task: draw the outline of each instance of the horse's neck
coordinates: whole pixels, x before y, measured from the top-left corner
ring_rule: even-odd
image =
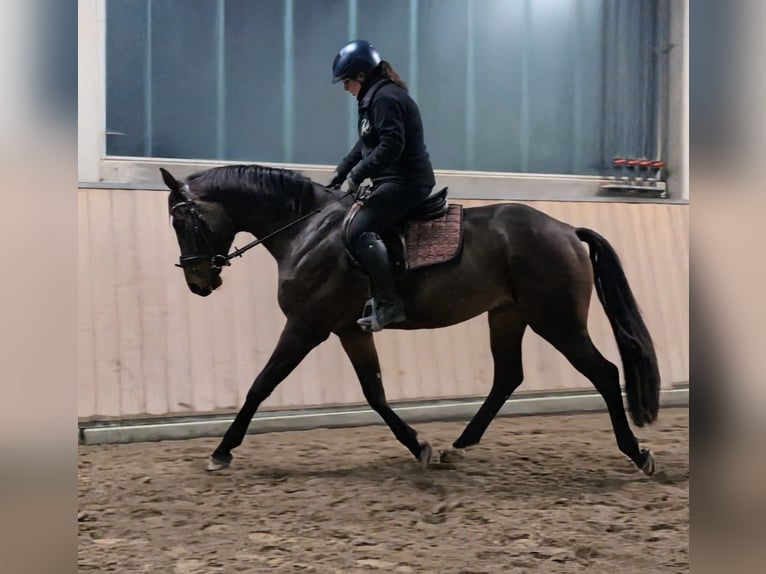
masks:
[[[339,205],[334,194],[315,184],[312,190],[312,195],[300,203],[300,209],[290,209],[285,206],[281,209],[271,210],[262,210],[257,207],[257,199],[251,208],[244,210],[246,214],[244,218],[242,230],[251,233],[257,238],[263,240],[263,244],[270,253],[279,261],[289,256],[294,250],[294,244],[297,239],[314,225],[317,216],[312,216],[318,209],[327,210],[333,209],[333,204]]]

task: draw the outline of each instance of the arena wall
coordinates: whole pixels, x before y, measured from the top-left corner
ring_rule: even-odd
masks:
[[[212,296],[204,299],[190,294],[177,267],[178,248],[167,215],[166,192],[154,190],[87,188],[78,191],[79,227],[79,416],[81,421],[231,412],[237,409],[257,372],[265,363],[285,322],[276,302],[276,264],[265,250],[255,249],[224,271],[224,286]],[[590,227],[608,238],[620,255],[656,345],[665,389],[689,381],[688,204],[579,201],[524,201],[573,225]],[[384,332],[376,336],[387,396],[392,401],[485,396],[491,385],[492,368],[485,315],[463,324],[434,331]],[[365,403],[360,388],[336,338],[331,338],[307,357],[263,405],[263,409],[284,409]],[[552,392],[593,388],[549,345],[528,329],[524,342],[525,381],[519,392]],[[591,333],[602,353],[619,365],[619,357],[609,325],[594,294],[590,320]],[[468,207],[489,201],[455,199]],[[243,235],[236,243],[242,245],[251,238]]]

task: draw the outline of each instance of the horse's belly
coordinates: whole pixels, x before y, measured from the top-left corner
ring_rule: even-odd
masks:
[[[513,302],[508,290],[492,284],[479,282],[469,284],[453,280],[452,282],[436,285],[430,282],[419,290],[416,285],[403,294],[408,318],[407,324],[402,328],[435,328],[449,326],[468,320],[499,306],[509,304]]]

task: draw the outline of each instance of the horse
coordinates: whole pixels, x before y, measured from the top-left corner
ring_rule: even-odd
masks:
[[[653,423],[658,416],[660,377],[654,345],[618,256],[608,241],[593,230],[571,226],[531,207],[513,203],[502,203],[463,209],[461,251],[448,263],[401,271],[395,281],[406,310],[406,321],[389,325],[387,329],[433,329],[454,325],[487,312],[494,373],[489,394],[449,450],[460,457],[466,448],[478,444],[496,414],[523,380],[522,341],[527,326],[561,352],[575,369],[588,378],[605,401],[618,449],[649,477],[656,471],[652,451],[641,448],[629,425],[623,402],[618,368],[598,351],[588,334],[587,321],[593,285],[615,337],[623,368],[628,408],[634,424],[639,427]],[[258,165],[227,165],[200,171],[181,181],[161,167],[162,179],[170,191],[167,204],[180,251],[179,266],[192,293],[205,297],[222,285],[222,268],[247,248],[261,243],[278,262],[278,303],[287,320],[271,356],[250,387],[241,408],[208,461],[207,470],[216,471],[232,465],[232,450],[239,446],[258,407],[314,348],[335,334],[352,365],[369,406],[382,418],[399,442],[425,467],[431,462],[433,448],[396,414],[387,401],[373,335],[356,324],[370,292],[367,278],[343,246],[341,226],[355,199],[342,191],[327,188],[294,171]],[[238,231],[250,232],[257,240],[247,247],[228,254]]]

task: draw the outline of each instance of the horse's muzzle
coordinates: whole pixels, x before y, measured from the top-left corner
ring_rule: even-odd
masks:
[[[214,272],[208,281],[196,281],[192,278],[187,278],[187,284],[190,290],[195,294],[204,297],[208,296],[215,290],[222,285],[223,282],[218,272]]]
[[[202,288],[194,284],[188,284],[190,290],[195,294],[204,297],[206,297],[212,293],[213,289],[209,288]]]

